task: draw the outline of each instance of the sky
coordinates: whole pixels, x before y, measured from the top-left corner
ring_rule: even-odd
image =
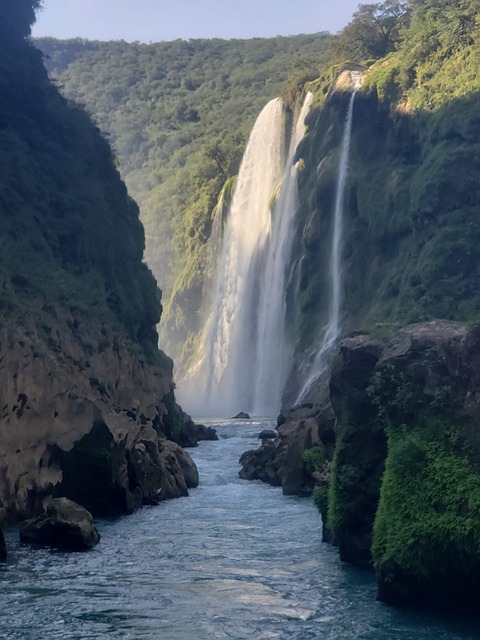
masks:
[[[324,31],[337,32],[348,23],[361,0],[43,0],[44,6],[39,13],[32,33],[34,37],[51,36],[58,38],[72,38],[77,37],[101,40],[119,40],[147,42],[166,40],[197,38],[240,38],[267,37]]]

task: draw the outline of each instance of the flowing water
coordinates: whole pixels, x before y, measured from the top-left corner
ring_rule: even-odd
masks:
[[[237,640],[471,640],[479,638],[478,628],[465,620],[402,612],[376,602],[373,577],[341,563],[334,548],[321,542],[321,520],[311,500],[283,496],[278,488],[238,479],[238,457],[244,450],[258,446],[257,432],[274,425],[267,422],[216,422],[221,440],[202,444],[192,452],[201,474],[201,485],[187,498],[171,501],[116,520],[100,520],[97,525],[102,536],[100,544],[89,552],[68,554],[20,545],[15,528],[8,531],[9,561],[0,567],[0,638],[11,640],[96,639],[203,640],[221,638]]]
[[[208,405],[210,411],[231,415],[241,410],[258,415],[271,415],[279,410],[283,390],[292,363],[293,351],[285,332],[286,283],[294,233],[293,224],[298,205],[296,150],[305,133],[304,120],[311,106],[312,94],[308,93],[301,109],[294,121],[291,136],[286,135],[286,118],[282,101],[278,99],[269,102],[259,116],[252,131],[243,159],[228,215],[220,257],[217,261],[218,273],[213,293],[206,297],[212,309],[206,324],[201,359],[178,385],[178,396],[188,398],[188,405],[199,413]],[[291,142],[286,154],[287,137]]]
[[[288,339],[286,331],[286,305],[287,271],[291,261],[295,216],[299,206],[296,154],[298,146],[305,134],[305,119],[311,107],[313,94],[308,92],[294,126],[283,180],[275,206],[262,281],[262,293],[259,300],[255,362],[255,376],[253,380],[253,398],[252,413],[256,415],[272,415],[279,411],[283,391],[293,360],[293,346]]]
[[[302,387],[297,399],[298,404],[307,393],[316,379],[325,372],[329,364],[329,355],[340,334],[341,288],[342,284],[341,271],[341,258],[343,223],[343,215],[345,187],[348,175],[348,167],[353,116],[353,110],[356,92],[353,91],[349,102],[340,152],[336,195],[333,219],[333,227],[330,264],[331,297],[327,325],[324,332],[322,340],[312,365],[310,373]]]

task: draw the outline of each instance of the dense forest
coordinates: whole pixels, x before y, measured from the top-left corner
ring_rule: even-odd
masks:
[[[364,80],[355,102],[349,178],[345,199],[346,230],[344,241],[344,330],[377,329],[381,333],[400,324],[438,317],[466,321],[475,321],[480,310],[478,283],[479,272],[478,175],[479,94],[480,82],[476,70],[480,61],[477,2],[441,2],[414,2],[390,2],[362,7],[336,42],[336,52],[345,59],[355,55],[364,70]],[[323,280],[328,272],[329,214],[335,191],[339,139],[342,133],[342,93],[334,91],[336,76],[334,68],[319,79],[315,109],[307,120],[311,130],[302,150],[306,169],[300,176],[302,230],[315,209],[319,212],[310,226],[310,237],[298,238],[296,253],[307,257],[297,271],[294,283],[302,283],[294,307],[296,335],[300,337],[299,351],[307,347],[325,320],[325,284]],[[376,60],[371,58],[378,48],[384,56]],[[314,170],[324,157],[320,176]],[[388,43],[384,44],[384,33],[390,34]]]
[[[196,331],[207,251],[206,245],[210,232],[214,207],[225,181],[237,171],[249,132],[258,113],[267,101],[283,92],[291,101],[304,83],[318,76],[319,65],[330,59],[331,35],[323,34],[248,40],[197,40],[164,42],[147,45],[140,43],[37,40],[36,45],[44,52],[47,69],[68,98],[85,106],[113,145],[121,172],[131,194],[140,205],[141,218],[146,230],[146,258],[164,292],[167,302],[164,315],[163,334],[172,353],[178,356],[178,345],[185,341],[190,331]]]
[[[399,252],[399,262],[371,273],[368,292],[354,280],[356,261],[350,262],[352,279],[346,286],[355,313],[346,312],[351,328],[373,322],[413,320],[435,315],[463,318],[472,317],[478,306],[471,284],[461,274],[452,274],[447,297],[435,261],[468,250],[445,237],[454,235],[449,221],[443,236],[428,237],[433,218],[452,221],[461,228],[460,217],[453,214],[455,193],[474,193],[475,166],[470,162],[467,171],[459,168],[465,155],[473,152],[459,143],[476,139],[476,113],[469,99],[478,87],[478,26],[476,2],[439,3],[387,0],[382,3],[361,5],[348,26],[336,37],[327,34],[245,41],[199,40],[166,42],[146,45],[140,43],[38,40],[48,69],[67,97],[86,106],[114,147],[120,170],[132,194],[139,203],[147,241],[146,258],[165,293],[166,304],[161,332],[181,368],[194,351],[212,220],[221,190],[236,173],[254,118],[269,99],[280,94],[292,108],[300,98],[306,82],[312,81],[317,109],[321,108],[345,62],[354,61],[367,70],[362,91],[365,108],[379,110],[378,127],[367,140],[356,136],[352,174],[358,187],[351,186],[351,197],[362,199],[355,206],[369,208],[366,223],[374,240],[384,244],[379,250],[390,252],[403,238],[423,236],[424,247],[415,264],[407,255],[416,245]],[[322,296],[309,300],[326,270],[319,253],[310,255],[309,274],[297,273],[296,281],[305,283],[293,320],[303,349],[322,320]],[[316,125],[312,149],[314,154],[330,155],[326,127]],[[305,212],[311,207],[312,177],[308,170],[302,175]],[[366,314],[360,302],[371,299],[375,288],[385,293]],[[329,187],[317,186],[319,206],[328,208]],[[474,264],[475,232],[472,228],[469,258],[462,255],[462,265]],[[454,162],[459,167],[457,178],[441,178]],[[395,156],[395,172],[385,159],[389,154]],[[370,162],[365,163],[367,146],[371,148]],[[446,215],[436,210],[435,198]],[[435,246],[444,241],[446,252]]]

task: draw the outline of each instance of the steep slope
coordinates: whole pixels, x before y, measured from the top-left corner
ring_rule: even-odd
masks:
[[[142,261],[144,238],[136,204],[130,199],[116,169],[107,143],[81,109],[70,106],[49,82],[39,53],[27,40],[37,2],[3,0],[0,9],[0,152],[2,168],[0,179],[0,383],[0,503],[14,516],[24,517],[41,509],[43,499],[50,495],[67,495],[99,513],[126,512],[154,499],[184,494],[195,482],[194,465],[175,443],[159,439],[159,435],[177,437],[185,420],[173,397],[172,361],[157,349],[156,325],[160,316],[160,295],[153,276]]]

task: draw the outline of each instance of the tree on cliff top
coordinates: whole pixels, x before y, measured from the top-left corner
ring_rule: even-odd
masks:
[[[408,24],[410,16],[409,3],[405,0],[386,0],[382,3],[368,4],[360,4],[358,10],[354,15],[353,19],[341,33],[335,46],[337,54],[342,57],[358,60],[363,60],[371,58],[381,58],[395,49],[400,40],[402,29]]]
[[[0,23],[0,32],[2,39],[6,37],[26,37],[30,35],[31,27],[35,20],[35,11],[40,8],[42,4],[42,0],[0,0],[0,12],[2,16]]]

